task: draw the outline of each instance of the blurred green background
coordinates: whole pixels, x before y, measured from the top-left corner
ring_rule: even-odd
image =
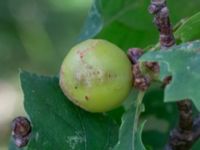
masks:
[[[0,3],[0,150],[7,149],[10,131],[10,122],[15,116],[24,115],[23,104],[23,96],[20,87],[18,72],[19,74],[19,68],[21,69],[40,74],[54,75],[59,73],[59,67],[66,52],[76,41],[84,22],[91,4],[92,0],[1,0]]]

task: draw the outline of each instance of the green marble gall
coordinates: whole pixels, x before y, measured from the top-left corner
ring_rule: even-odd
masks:
[[[70,50],[65,58],[61,67],[60,74],[60,86],[65,95],[75,104],[84,109],[90,112],[103,112],[111,110],[119,106],[125,100],[129,93],[131,89],[133,76],[132,75],[131,63],[125,53],[119,48],[115,45],[107,41],[99,39],[91,39],[83,42],[75,46]]]

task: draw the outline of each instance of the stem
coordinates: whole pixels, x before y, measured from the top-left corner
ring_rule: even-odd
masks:
[[[160,43],[156,43],[158,44],[154,44],[156,45],[150,49],[150,51],[154,51],[160,48]]]
[[[144,97],[145,93],[144,91],[139,91],[136,102],[136,110],[135,114],[136,118],[135,116],[134,120],[133,133],[137,133],[136,132],[138,128],[139,117],[142,110],[141,111],[142,107],[142,101]],[[135,143],[135,139],[133,137],[133,143],[132,141],[133,145]]]
[[[149,12],[152,14],[154,14],[154,21],[153,21],[157,28],[160,33],[160,44],[163,49],[169,48],[175,44],[175,39],[173,33],[173,29],[170,22],[169,16],[169,12],[167,7],[166,2],[165,0],[152,0],[151,3],[151,5],[149,7]]]
[[[180,113],[179,124],[180,129],[184,130],[185,131],[192,131],[193,122],[192,109],[192,105],[190,101],[188,100],[182,100],[184,101],[177,102],[178,109]]]
[[[188,100],[184,100],[177,102],[177,103],[179,114],[179,126],[172,131],[171,130],[169,141],[165,148],[165,150],[189,150],[192,145],[194,141],[193,130],[193,124],[192,109],[192,105],[190,101]],[[176,43],[173,33],[173,29],[170,22],[169,16],[169,12],[166,4],[166,0],[152,0],[149,8],[149,12],[154,15],[154,23],[157,27],[160,34],[160,43],[162,50],[168,50],[166,49],[172,46]],[[200,135],[198,134],[197,138]]]
[[[134,122],[134,131],[138,130],[137,129],[137,125],[138,125],[139,118],[141,111],[142,107],[141,109],[142,105],[141,106],[142,102],[142,101],[144,97],[145,93],[146,92],[140,91],[139,90],[138,96],[136,102],[136,116]]]

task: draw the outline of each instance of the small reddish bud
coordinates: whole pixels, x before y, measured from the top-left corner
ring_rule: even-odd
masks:
[[[151,80],[150,77],[146,76],[143,75],[140,70],[139,64],[135,64],[134,66],[133,64],[133,69],[134,83],[134,87],[142,91],[143,91],[147,90],[150,85]]]
[[[138,48],[130,48],[128,51],[128,56],[132,63],[134,64],[138,63],[138,59],[142,56],[143,52],[142,49]]]
[[[30,122],[27,118],[23,117],[20,116],[20,117],[15,118],[12,122],[11,126],[12,132],[12,136],[17,147],[21,147],[26,146],[29,140],[31,131],[31,126]]]

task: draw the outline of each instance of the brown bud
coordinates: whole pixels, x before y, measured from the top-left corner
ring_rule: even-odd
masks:
[[[147,90],[150,85],[151,80],[150,77],[146,76],[143,75],[140,70],[139,65],[140,64],[135,64],[134,66],[133,64],[133,69],[134,83],[134,87],[142,91],[143,91]]]
[[[153,5],[150,5],[148,9],[149,13],[154,14],[156,14],[159,10],[157,6],[152,4]]]
[[[160,69],[159,64],[156,62],[145,62],[145,66],[151,71],[155,73],[159,73]]]
[[[164,88],[171,82],[172,78],[172,76],[170,76],[166,77],[163,81],[162,89],[163,88]]]
[[[15,118],[12,122],[11,128],[12,130],[12,136],[17,147],[22,147],[26,145],[28,143],[31,131],[31,126],[30,122],[27,118],[23,117],[20,116],[20,117]]]
[[[21,148],[27,145],[29,141],[29,137],[30,139],[29,135],[28,137],[20,138],[14,138],[15,145],[20,148]]]
[[[143,52],[142,49],[138,48],[130,48],[128,51],[128,56],[132,63],[134,64],[138,63],[138,59],[142,56]]]

